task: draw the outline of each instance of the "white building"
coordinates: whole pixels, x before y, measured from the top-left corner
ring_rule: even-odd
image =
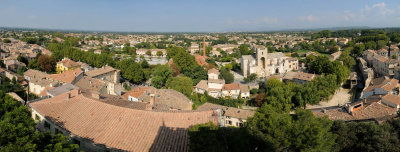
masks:
[[[210,69],[208,72],[208,80],[201,80],[195,87],[194,91],[198,93],[203,94],[206,92],[211,96],[215,98],[224,97],[228,97],[237,98],[240,96],[243,98],[248,98],[250,95],[249,89],[248,85],[242,85],[238,83],[229,84],[225,84],[225,80],[221,79],[217,79],[219,78],[219,71],[216,69]]]
[[[284,55],[284,54],[280,52],[272,53],[268,53],[268,49],[263,46],[256,46],[252,49],[256,51],[256,55],[243,55],[240,60],[241,62],[241,67],[244,77],[253,73],[256,73],[259,77],[263,77],[275,74],[281,74],[294,70],[298,70],[298,60],[295,58],[288,57]]]

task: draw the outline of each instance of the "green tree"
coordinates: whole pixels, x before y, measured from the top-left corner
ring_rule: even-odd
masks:
[[[166,65],[160,65],[162,66],[157,66],[157,67],[153,69],[152,78],[152,86],[157,87],[155,88],[159,88],[164,87],[168,79],[172,77],[174,72]]]
[[[142,68],[145,69],[145,68],[149,68],[150,65],[149,64],[147,61],[148,60],[142,60],[140,63]]]
[[[361,43],[362,44],[355,44],[354,46],[353,53],[352,51],[353,56],[361,56],[362,54],[365,50],[365,45]]]
[[[265,145],[265,147],[261,147],[261,151],[332,151],[334,147],[336,137],[330,130],[332,123],[328,118],[317,118],[308,110],[296,110],[296,114],[292,115],[286,112],[283,112],[265,103],[256,113],[252,118],[248,119],[247,127],[250,133],[261,141],[261,145]]]
[[[139,64],[134,61],[134,59],[126,59],[119,61],[117,64],[118,67],[121,71],[123,77],[128,80],[134,83],[139,83],[143,81],[145,77],[144,78],[144,73],[142,68]]]
[[[147,51],[146,52],[145,54],[148,56],[151,56],[151,51],[149,50]]]
[[[332,73],[333,71],[333,66],[331,62],[327,56],[320,56],[316,57],[316,58],[314,62],[312,62],[312,70],[318,74],[327,73]]]
[[[347,50],[344,50],[339,58],[339,60],[343,62],[343,63],[346,67],[350,68],[356,64],[354,58],[350,56],[350,50],[346,49]]]
[[[162,51],[157,51],[157,54],[156,55],[160,57],[164,54],[163,53]]]
[[[27,66],[28,62],[28,59],[27,58],[20,55],[17,57],[17,59],[18,61],[26,64]]]
[[[3,39],[3,43],[11,43],[11,40],[7,39]]]
[[[17,72],[18,74],[23,76],[25,71],[28,69],[25,67],[19,67],[17,70]]]
[[[377,41],[377,48],[375,49],[380,49],[386,47],[386,42],[384,40],[381,40]]]
[[[189,146],[191,151],[208,152],[226,152],[231,151],[235,152],[250,151],[257,151],[257,145],[253,144],[253,138],[249,134],[246,128],[221,128],[211,122],[203,124],[198,124],[194,126],[189,129],[189,142],[190,140]]]
[[[249,47],[245,44],[241,44],[239,47],[239,48],[241,55],[249,55],[253,54],[253,51],[249,49]]]
[[[170,88],[182,93],[183,94],[189,97],[192,92],[193,82],[189,77],[181,76],[183,77],[171,77],[171,78],[167,80],[166,87]]]
[[[377,44],[373,41],[368,41],[370,42],[365,43],[365,47],[366,49],[370,49],[375,50],[377,48]]]
[[[50,56],[46,55],[41,55],[38,59],[38,63],[40,67],[40,70],[46,72],[51,72],[55,71],[56,62],[54,58]]]
[[[335,121],[332,127],[332,132],[338,135],[336,140],[337,146],[338,151],[348,152],[365,151],[400,151],[399,143],[398,130],[395,129],[396,126],[389,126],[387,123],[382,126],[378,125],[373,122],[355,122],[345,123],[342,121]]]
[[[315,56],[311,54],[312,55],[309,55],[306,57],[307,63],[313,63],[311,62],[315,61],[316,57],[317,56]]]
[[[224,79],[226,84],[229,84],[233,82],[234,80],[234,76],[230,71],[230,70],[223,67],[224,68],[221,68],[220,72],[222,80],[223,79]]]
[[[37,59],[32,59],[30,62],[29,60],[28,67],[30,69],[40,70],[40,66]]]
[[[27,107],[16,101],[10,96],[5,94],[4,90],[0,90],[0,151],[78,151],[78,145],[71,145],[66,139],[66,137],[60,134],[58,135],[53,135],[49,133],[44,133],[38,132],[35,128],[35,123],[31,116],[31,114]],[[2,81],[3,84],[8,81]]]
[[[5,67],[5,65],[2,59],[0,59],[0,67]]]

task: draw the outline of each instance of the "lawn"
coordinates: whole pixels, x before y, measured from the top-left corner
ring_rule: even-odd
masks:
[[[300,50],[296,51],[296,53],[306,53],[310,51],[308,50]]]

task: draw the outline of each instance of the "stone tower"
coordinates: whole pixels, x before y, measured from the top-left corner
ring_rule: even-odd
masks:
[[[268,51],[266,47],[262,46],[255,46],[254,49],[256,50],[257,62],[258,67],[261,68],[265,69],[265,68],[267,65],[267,57]]]

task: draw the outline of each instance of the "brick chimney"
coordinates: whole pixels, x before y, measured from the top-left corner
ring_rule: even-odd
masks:
[[[205,41],[205,36],[203,36],[203,56],[206,57],[206,49],[205,44],[206,46]]]
[[[152,110],[153,108],[153,107],[155,100],[155,95],[154,94],[150,94],[150,100],[148,104],[146,105],[145,109],[148,110]]]
[[[70,97],[74,97],[79,95],[80,94],[80,90],[78,89],[73,89],[75,90],[71,90],[70,93]]]
[[[100,99],[100,94],[96,92],[92,92],[92,97],[96,99]]]
[[[153,105],[154,105],[155,101],[155,94],[150,94],[150,103],[148,104]]]

